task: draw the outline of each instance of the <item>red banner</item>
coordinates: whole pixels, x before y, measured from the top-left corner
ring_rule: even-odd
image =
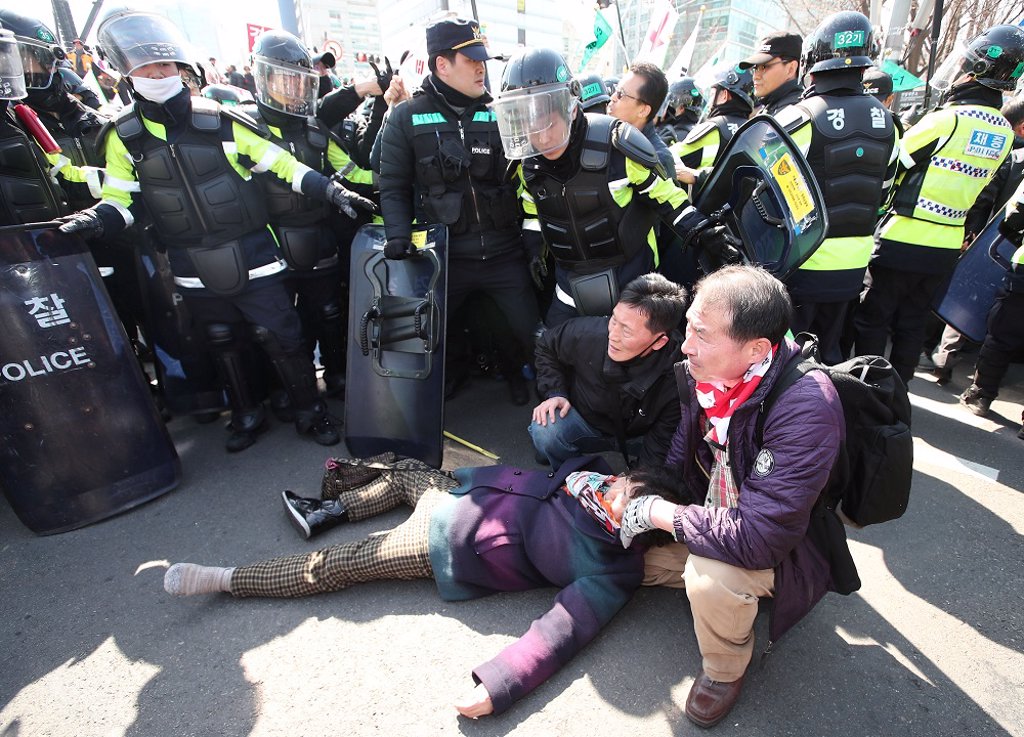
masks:
[[[254,43],[257,37],[265,31],[273,30],[272,27],[268,27],[251,23],[247,23],[248,47],[250,53],[253,49]]]

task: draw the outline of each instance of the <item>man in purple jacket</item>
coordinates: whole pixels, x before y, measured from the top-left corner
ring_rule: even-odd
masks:
[[[409,520],[389,531],[320,550],[234,568],[217,568],[179,562],[165,573],[164,589],[177,596],[223,591],[236,596],[295,597],[344,589],[353,584],[372,580],[434,578],[442,598],[449,601],[478,598],[492,593],[550,587],[560,588],[551,609],[533,622],[526,634],[495,657],[472,670],[477,687],[454,705],[461,714],[473,718],[503,711],[547,679],[596,636],[602,627],[627,603],[644,578],[643,550],[625,549],[619,542],[617,521],[630,498],[651,492],[676,498],[675,477],[660,468],[615,478],[601,458],[574,458],[556,472],[524,471],[507,466],[458,469],[450,476],[414,459],[396,460],[392,453],[369,460],[384,470],[378,478],[340,493],[349,521],[363,520],[406,503],[414,508]],[[643,543],[671,542],[671,537],[659,531]],[[595,498],[605,503],[585,505]]]
[[[690,691],[684,713],[697,725],[708,728],[723,719],[736,702],[753,652],[753,625],[760,597],[775,598],[768,631],[772,642],[808,612],[832,585],[828,562],[808,535],[813,507],[826,483],[844,435],[843,410],[830,379],[820,372],[810,371],[782,393],[765,418],[762,444],[758,445],[754,433],[760,405],[791,360],[799,356],[799,346],[784,338],[793,306],[783,284],[765,271],[755,266],[732,266],[716,271],[697,284],[682,348],[685,360],[675,366],[683,413],[665,462],[680,474],[686,503],[678,504],[650,496],[631,500],[624,514],[620,536],[627,547],[632,535],[657,528],[672,533],[688,553],[681,573],[690,603],[703,666]]]

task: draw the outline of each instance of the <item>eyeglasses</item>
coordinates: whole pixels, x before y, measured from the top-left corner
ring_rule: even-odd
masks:
[[[765,71],[773,66],[780,64],[789,63],[785,60],[780,58],[767,63],[753,65],[751,68],[752,73],[764,73]]]
[[[617,87],[611,95],[611,99],[620,100],[624,97],[629,98],[636,101],[637,103],[649,105],[650,104],[640,98],[627,93],[622,90],[622,88]]]

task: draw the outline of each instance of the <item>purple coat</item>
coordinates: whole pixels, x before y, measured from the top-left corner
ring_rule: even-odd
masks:
[[[679,467],[692,504],[678,508],[674,522],[677,539],[684,541],[693,554],[751,570],[775,569],[775,590],[769,637],[774,641],[812,609],[830,587],[829,565],[807,534],[811,510],[825,485],[846,430],[841,403],[829,378],[819,371],[809,372],[790,387],[776,400],[764,421],[763,449],[756,446],[754,435],[759,406],[799,347],[788,339],[781,344],[770,369],[753,395],[734,412],[729,428],[730,463],[740,488],[738,508],[707,509],[703,505],[714,458],[699,429],[700,410],[686,361],[676,364],[676,377],[682,403],[682,419],[671,444],[666,464]]]
[[[526,471],[506,466],[459,469],[455,477],[462,483],[431,516],[430,557],[439,593],[446,600],[465,600],[499,592],[551,587],[560,589],[550,610],[534,621],[524,636],[472,671],[475,680],[487,687],[496,713],[502,712],[553,674],[596,636],[602,627],[627,603],[643,579],[643,553],[639,546],[623,549],[616,535],[611,534],[585,513],[579,502],[559,488],[568,474],[580,469],[611,473],[602,459],[593,457],[569,459],[557,472]]]

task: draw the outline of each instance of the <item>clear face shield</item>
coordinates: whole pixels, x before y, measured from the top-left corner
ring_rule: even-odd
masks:
[[[21,53],[19,48],[19,44],[10,31],[0,30],[0,100],[15,100],[24,98],[27,93]]]
[[[493,104],[495,114],[506,157],[516,161],[552,152],[565,147],[569,141],[573,112],[578,101],[565,84],[535,88],[527,88],[499,94]]]
[[[252,70],[255,86],[257,103],[286,114],[304,117],[314,115],[318,96],[319,76],[308,70],[275,62],[259,57],[254,57]]]
[[[162,16],[146,13],[132,13],[104,21],[97,32],[97,39],[107,64],[122,75],[130,76],[133,71],[146,64],[157,62],[170,62],[189,64],[197,56],[191,53],[190,46],[184,34],[167,19]]]
[[[29,39],[20,36],[18,41],[27,89],[47,89],[51,83],[58,58],[64,58],[64,51],[58,47]]]
[[[987,64],[975,53],[968,49],[963,42],[957,42],[953,50],[935,70],[933,75],[928,84],[937,92],[944,95],[957,82],[968,74],[964,69],[972,69],[977,63],[979,71],[987,68]]]

